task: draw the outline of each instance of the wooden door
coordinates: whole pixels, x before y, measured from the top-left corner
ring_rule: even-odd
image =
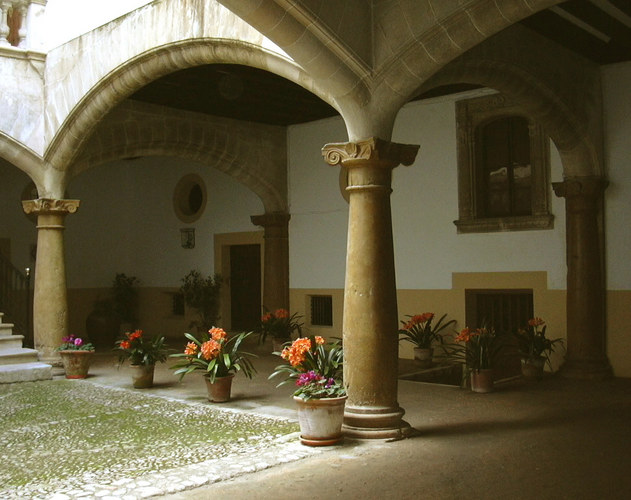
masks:
[[[261,314],[261,269],[260,244],[249,244],[245,245],[230,245],[230,288],[231,310],[231,326],[233,330],[249,331],[254,330],[258,327]]]

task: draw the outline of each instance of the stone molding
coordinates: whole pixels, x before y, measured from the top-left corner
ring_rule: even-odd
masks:
[[[506,96],[500,93],[459,101],[456,105],[458,180],[458,197],[459,219],[454,222],[459,233],[493,232],[502,231],[553,229],[554,218],[550,211],[549,181],[550,171],[550,154],[549,139],[541,125],[534,120],[529,110]],[[476,137],[478,128],[488,122],[507,116],[519,116],[525,118],[528,122],[530,142],[530,163],[532,170],[532,194],[531,215],[496,217],[485,217],[478,212],[477,165],[480,154]]]

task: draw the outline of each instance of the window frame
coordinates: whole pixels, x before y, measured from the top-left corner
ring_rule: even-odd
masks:
[[[540,230],[553,228],[554,217],[550,212],[550,148],[549,139],[542,126],[536,123],[528,114],[524,108],[512,102],[502,93],[456,101],[457,145],[458,177],[459,218],[454,222],[458,233],[473,233],[524,230]],[[530,156],[532,176],[532,215],[485,217],[481,213],[477,182],[479,178],[476,163],[481,156],[478,141],[478,131],[480,126],[500,118],[507,118],[513,116],[521,117],[527,119],[530,138]]]

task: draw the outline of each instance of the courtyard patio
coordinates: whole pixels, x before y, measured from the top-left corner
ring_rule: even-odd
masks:
[[[253,447],[216,460],[211,454],[202,461],[166,470],[157,470],[138,478],[113,477],[61,491],[33,494],[28,498],[141,498],[156,496],[176,500],[187,499],[400,498],[467,498],[614,499],[631,497],[631,480],[628,471],[631,449],[631,379],[616,379],[600,382],[571,380],[550,376],[540,382],[517,379],[499,385],[493,394],[476,394],[456,386],[399,380],[399,401],[413,430],[409,438],[396,441],[358,441],[347,439],[340,445],[327,448],[311,448],[300,445],[296,433],[279,436],[262,447]],[[279,360],[270,354],[266,346],[258,347],[257,374],[253,380],[236,376],[230,403],[213,404],[206,401],[206,388],[200,376],[188,376],[180,383],[166,363],[157,368],[154,388],[146,390],[132,389],[128,365],[118,368],[115,355],[98,353],[87,380],[76,384],[90,384],[131,393],[153,396],[175,403],[216,407],[229,414],[297,420],[290,387],[275,388],[276,382],[266,379]],[[403,360],[399,371],[410,371],[411,363]],[[116,444],[116,432],[112,431],[112,445]],[[59,373],[53,379],[63,380]]]

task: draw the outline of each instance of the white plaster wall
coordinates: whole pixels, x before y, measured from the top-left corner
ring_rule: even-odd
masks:
[[[42,43],[47,50],[53,48],[135,9],[152,1],[153,0],[109,0],[105,2],[101,0],[48,0],[43,17],[43,26]]]
[[[452,272],[535,271],[547,271],[549,288],[564,289],[566,276],[565,255],[565,222],[564,201],[550,193],[555,223],[555,230],[473,234],[458,235],[453,221],[458,218],[455,100],[463,95],[410,103],[398,115],[393,135],[394,142],[422,145],[416,160],[411,167],[397,166],[393,175],[392,212],[398,289],[451,289]],[[328,142],[343,142],[347,136],[340,117],[307,124],[290,127],[288,136],[291,210],[290,237],[290,283],[292,288],[343,288],[348,207],[339,194],[337,172],[327,171],[320,154],[321,147]],[[552,145],[551,181],[562,181],[562,170],[558,154]]]
[[[606,202],[605,206],[607,234],[606,238],[607,252],[607,287],[611,290],[631,290],[631,267],[629,263],[629,250],[631,246],[631,101],[631,63],[624,63],[604,67],[602,71],[603,78],[605,146],[605,165],[610,184],[606,191]]]
[[[263,213],[262,203],[253,193],[225,174],[209,167],[175,158],[147,157],[136,160],[117,162],[94,168],[77,177],[69,188],[70,196],[82,200],[79,212],[68,217],[66,235],[68,282],[69,288],[108,287],[115,274],[121,272],[138,277],[144,286],[180,286],[182,277],[192,269],[198,269],[205,274],[213,273],[214,253],[213,249],[214,233],[221,233],[259,230],[250,221],[250,215]],[[181,177],[195,172],[205,180],[209,200],[201,219],[186,225],[175,216],[172,200],[174,188]],[[194,249],[182,249],[179,229],[184,227],[194,227],[196,231],[196,245]]]
[[[342,118],[332,118],[288,127],[289,200],[291,217],[289,227],[290,273],[290,288],[343,288],[345,270],[348,205],[341,194],[339,186],[340,167],[334,167],[325,163],[320,150],[325,144],[333,142],[343,142],[347,140],[347,134]]]
[[[392,206],[398,289],[451,289],[451,272],[548,271],[548,287],[563,290],[566,286],[565,249],[565,219],[564,200],[556,198],[549,186],[552,213],[555,217],[554,230],[464,234],[458,234],[453,221],[458,219],[458,200],[455,97],[449,96],[409,104],[398,114],[393,135],[394,142],[420,144],[420,149],[414,164],[409,167],[398,167],[393,174]],[[562,181],[562,169],[556,148],[551,145],[551,182]]]

